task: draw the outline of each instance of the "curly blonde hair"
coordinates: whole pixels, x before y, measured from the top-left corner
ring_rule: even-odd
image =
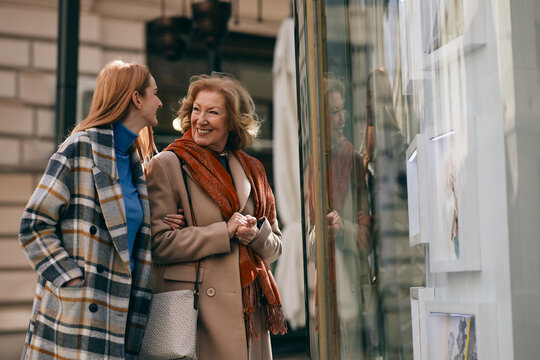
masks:
[[[191,126],[191,116],[193,109],[193,104],[199,92],[205,90],[221,93],[224,97],[227,111],[232,129],[229,134],[226,147],[232,150],[244,149],[253,143],[254,139],[258,136],[260,129],[260,124],[255,109],[255,105],[253,100],[246,87],[231,75],[224,73],[212,72],[211,75],[204,74],[191,77],[190,84],[187,95],[180,102],[180,107],[178,115],[183,133],[187,132]]]

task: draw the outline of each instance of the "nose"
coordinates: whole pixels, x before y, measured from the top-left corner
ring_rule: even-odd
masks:
[[[159,104],[158,109],[161,109],[163,105],[161,100],[159,100]]]
[[[198,116],[197,122],[199,123],[206,124],[207,122],[207,115],[205,111],[201,111]]]

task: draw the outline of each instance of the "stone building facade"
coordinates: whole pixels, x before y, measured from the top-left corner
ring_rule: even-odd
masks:
[[[17,236],[22,212],[45,167],[50,156],[56,148],[55,119],[58,13],[58,0],[0,0],[0,274],[0,351],[2,359],[15,359],[19,357],[28,323],[36,281],[36,276],[20,247]],[[97,74],[108,61],[118,58],[146,63],[145,34],[145,22],[160,16],[161,2],[157,0],[124,1],[120,0],[81,0],[78,94],[93,88]],[[263,22],[257,21],[256,1],[238,1],[239,9],[233,9],[233,18],[228,29],[233,31],[275,36],[281,19],[289,15],[288,1],[263,1]],[[181,14],[181,2],[170,2],[167,9],[168,15]],[[78,100],[78,121],[81,117],[81,100]]]

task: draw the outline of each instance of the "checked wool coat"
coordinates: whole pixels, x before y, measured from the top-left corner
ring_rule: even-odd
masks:
[[[52,157],[40,182],[29,201],[22,218],[19,239],[27,257],[38,274],[38,280],[30,322],[22,355],[22,359],[128,359],[137,357],[145,328],[151,299],[151,285],[150,216],[146,183],[139,158],[133,145],[130,149],[134,184],[138,191],[144,215],[143,222],[137,235],[133,256],[136,264],[131,274],[125,209],[116,164],[111,125],[79,132],[69,137]],[[68,280],[82,276],[83,284],[73,287],[63,286]]]

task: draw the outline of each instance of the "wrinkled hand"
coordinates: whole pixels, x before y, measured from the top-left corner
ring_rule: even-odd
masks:
[[[259,230],[257,226],[257,220],[255,217],[248,215],[245,216],[247,223],[248,224],[244,225],[238,226],[235,234],[237,238],[240,243],[247,246],[255,237],[258,234]]]
[[[169,214],[164,216],[163,218],[163,222],[171,227],[172,230],[179,229],[186,227],[185,217],[183,213],[184,213],[184,209],[178,209],[176,214]]]
[[[240,226],[247,226],[248,222],[245,216],[237,212],[235,212],[228,221],[227,223],[227,227],[229,234],[229,238],[232,239],[236,234],[237,228]]]
[[[327,214],[327,219],[328,225],[330,229],[337,233],[341,232],[343,229],[343,221],[341,217],[337,211],[336,210],[332,210],[331,212]]]

